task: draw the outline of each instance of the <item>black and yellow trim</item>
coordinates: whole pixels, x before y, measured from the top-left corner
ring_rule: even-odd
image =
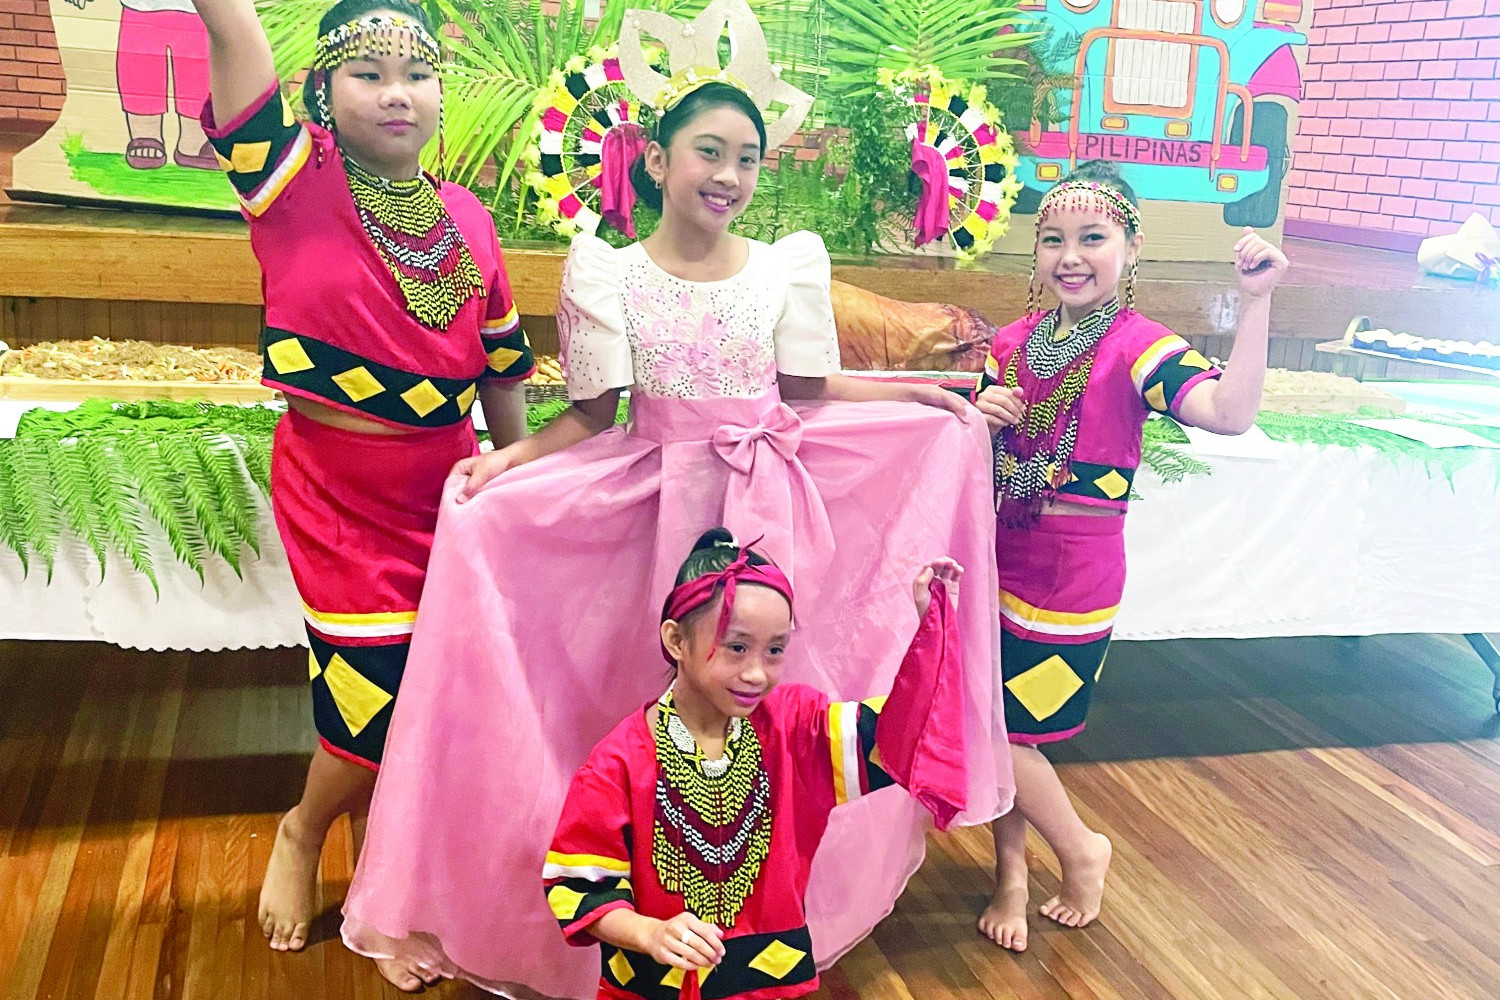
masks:
[[[487,358],[487,366],[482,378],[512,380],[529,376],[536,369],[531,344],[518,323],[510,325],[508,331],[497,335],[492,334],[493,327],[488,323],[481,331],[481,338]]]
[[[308,664],[315,727],[321,741],[340,756],[375,767],[381,762],[393,706],[402,678],[409,648],[407,637],[379,645],[343,645],[330,642],[309,628],[307,633],[310,646]]]
[[[809,931],[805,926],[785,932],[725,938],[724,943],[726,953],[721,963],[699,979],[702,1000],[723,1000],[755,991],[789,987],[810,982],[817,976]],[[649,1000],[678,1000],[685,975],[683,971],[655,962],[645,955],[606,945],[602,950],[603,979],[613,987]]]
[[[589,915],[604,907],[623,902],[633,904],[633,894],[628,876],[622,875],[601,881],[579,878],[564,878],[548,886],[546,892],[548,904],[566,936],[576,928],[588,922]]]
[[[227,134],[209,137],[217,158],[248,212],[254,216],[260,216],[305,165],[312,150],[312,137],[305,127],[297,122],[287,101],[278,91],[272,91],[258,108]]]
[[[1069,465],[1070,479],[1056,490],[1058,496],[1073,497],[1114,502],[1125,502],[1129,498],[1136,469],[1132,468],[1085,462],[1074,460]]]
[[[261,337],[264,360],[263,378],[270,384],[282,385],[394,424],[423,428],[449,426],[467,417],[477,392],[476,379],[454,379],[409,372],[381,364],[316,339],[268,326]]]

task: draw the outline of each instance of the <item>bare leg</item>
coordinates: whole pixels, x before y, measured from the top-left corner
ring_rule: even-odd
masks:
[[[274,951],[295,951],[304,948],[316,906],[317,871],[323,843],[333,822],[343,813],[366,808],[373,788],[375,774],[366,768],[334,756],[319,746],[312,757],[301,801],[281,819],[259,900],[259,922]]]
[[[1060,924],[1070,927],[1083,927],[1097,916],[1101,906],[1106,872],[1110,863],[1112,848],[1107,837],[1090,829],[1083,823],[1049,760],[1035,747],[1012,745],[1012,756],[1017,790],[1016,799],[1017,809],[1057,854],[1062,870],[1062,886],[1060,892],[1041,907],[1041,913]]]
[[[1028,872],[1025,853],[1025,842],[1028,823],[1019,808],[1015,808],[994,822],[992,828],[996,857],[995,889],[990,902],[979,918],[978,927],[981,933],[1005,949],[1020,952],[1027,948]]]

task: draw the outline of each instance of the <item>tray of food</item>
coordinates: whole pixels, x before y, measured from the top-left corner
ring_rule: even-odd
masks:
[[[1273,368],[1267,370],[1260,409],[1274,412],[1305,415],[1357,413],[1366,408],[1376,408],[1396,413],[1404,413],[1406,401],[1376,386],[1348,377],[1325,372],[1301,371]]]
[[[1374,327],[1369,317],[1359,316],[1351,320],[1342,339],[1315,345],[1318,352],[1360,355],[1390,360],[1404,361],[1490,376],[1500,376],[1500,343],[1429,338]]]
[[[129,340],[119,341],[98,338],[76,341],[49,341],[0,352],[0,399],[52,402],[105,398],[133,401],[150,399],[201,400],[223,403],[256,402],[273,398],[277,393],[260,384],[261,362],[257,354],[234,347],[197,348]]]

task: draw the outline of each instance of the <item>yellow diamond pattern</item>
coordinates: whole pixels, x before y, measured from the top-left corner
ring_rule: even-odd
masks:
[[[779,941],[774,941],[749,963],[749,967],[777,979],[781,979],[791,972],[805,956],[805,952],[791,947]]]
[[[1079,689],[1083,687],[1083,682],[1060,655],[1053,655],[1036,666],[1005,682],[1005,687],[1010,690],[1017,700],[1037,721],[1043,721],[1056,714]]]
[[[1106,649],[1106,654],[1101,658],[1099,666],[1096,671],[1094,678],[1096,683],[1098,682],[1102,674],[1107,659],[1108,649]]]
[[[272,144],[270,140],[252,143],[235,143],[231,150],[230,163],[233,171],[244,174],[256,173],[264,169]]]
[[[414,410],[419,417],[424,417],[437,408],[447,402],[447,398],[428,379],[424,379],[416,385],[401,394],[401,398]]]
[[[292,127],[296,122],[295,116],[289,103],[283,94],[281,102],[283,118],[283,127]]]
[[[384,391],[385,387],[363,366],[359,366],[332,377],[332,381],[338,385],[349,397],[355,403]]]
[[[221,169],[227,172],[233,171],[233,166],[232,162],[223,156],[215,149],[214,154],[216,159],[219,164]]]
[[[1178,362],[1181,366],[1194,368],[1207,371],[1212,365],[1197,349],[1190,349],[1182,355]]]
[[[352,735],[357,736],[382,709],[392,701],[393,696],[357,672],[338,654],[334,654],[324,672],[324,677],[338,709]]]
[[[313,368],[314,364],[297,338],[293,338],[276,342],[266,349],[267,356],[278,374],[289,374]]]
[[[310,649],[308,657],[309,681],[315,680],[322,672],[322,668],[317,659],[315,654]]]
[[[608,966],[619,984],[626,985],[635,976],[635,972],[622,951],[618,951],[609,961]]]
[[[660,981],[660,985],[673,989],[679,989],[683,986],[686,974],[684,970],[677,968],[672,968]]]
[[[555,917],[560,920],[571,920],[576,914],[579,906],[585,898],[584,894],[568,888],[563,885],[557,885],[550,890],[547,897],[548,902]]]
[[[1094,483],[1109,499],[1118,499],[1126,494],[1129,489],[1129,483],[1117,470],[1111,469],[1108,473],[1095,479]]]
[[[503,372],[521,356],[522,351],[501,347],[488,353],[488,365],[497,372]]]
[[[456,398],[460,414],[467,414],[474,400],[477,390],[477,385],[471,385],[461,393]]]
[[[1158,383],[1145,392],[1144,398],[1148,405],[1159,412],[1165,412],[1168,408],[1162,384]]]

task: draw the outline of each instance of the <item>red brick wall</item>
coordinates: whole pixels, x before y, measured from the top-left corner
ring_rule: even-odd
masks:
[[[63,103],[65,88],[64,76],[58,55],[47,0],[0,0],[0,131],[24,125],[34,128],[56,120]]]
[[[1474,210],[1500,224],[1500,82],[1496,81],[1500,50],[1500,0],[1316,0],[1308,50],[1307,81],[1289,183],[1288,232],[1404,249],[1428,235],[1452,231]]]

